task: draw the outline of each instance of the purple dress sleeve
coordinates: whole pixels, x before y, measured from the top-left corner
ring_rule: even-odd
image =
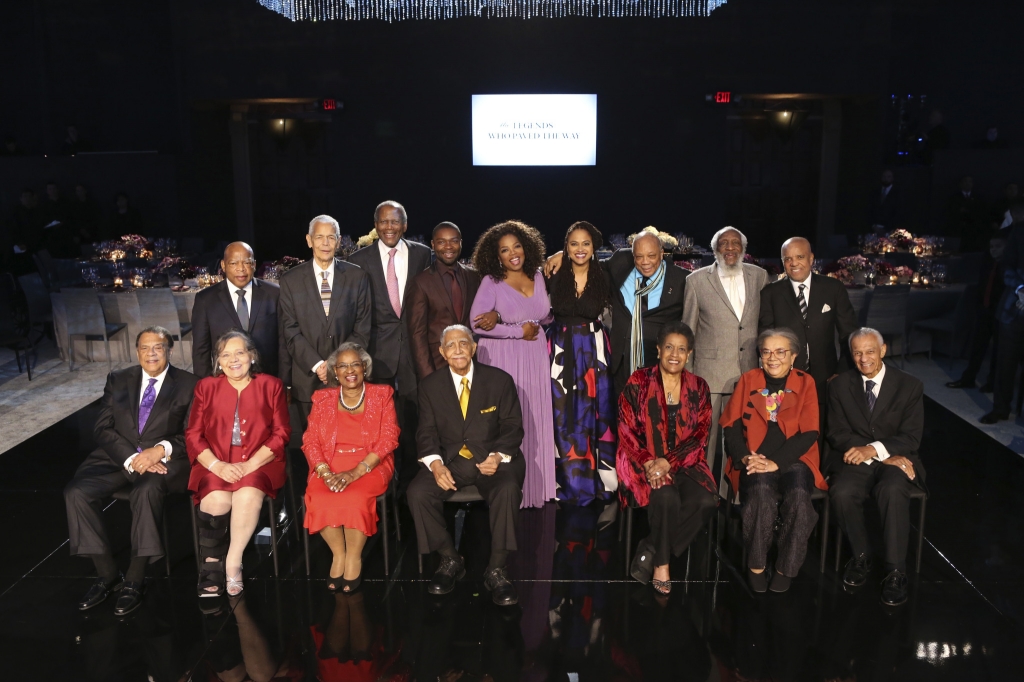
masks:
[[[499,290],[500,284],[489,276],[484,276],[471,307],[470,319],[487,312],[496,311],[505,319],[509,317],[515,317],[509,309],[506,300],[500,294]],[[523,338],[523,330],[520,323],[498,323],[490,332],[476,327],[473,331],[480,336],[492,338],[519,339]]]

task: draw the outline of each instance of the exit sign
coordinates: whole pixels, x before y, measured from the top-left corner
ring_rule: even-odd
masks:
[[[741,99],[741,95],[735,95],[730,91],[718,91],[713,93],[705,95],[705,101],[709,103],[720,104],[727,104],[738,103]]]

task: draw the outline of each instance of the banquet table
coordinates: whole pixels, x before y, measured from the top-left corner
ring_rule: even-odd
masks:
[[[911,288],[907,312],[907,326],[912,352],[928,352],[931,348],[931,337],[928,333],[913,329],[914,322],[921,320],[944,316],[953,312],[968,286],[964,284],[951,284],[927,289],[921,288]],[[866,318],[871,297],[876,287],[864,287],[848,289],[851,302],[858,317],[858,323],[863,327],[866,323]],[[896,347],[888,349],[890,355],[903,354],[901,342],[897,342]]]
[[[97,292],[107,322],[113,324],[126,324],[129,338],[128,347],[133,348],[136,337],[143,328],[138,299],[134,292],[130,290],[120,292],[102,291]],[[76,362],[106,360],[103,341],[89,341],[77,337],[73,342]],[[190,323],[195,296],[199,289],[193,287],[185,291],[172,293],[176,304],[179,322],[183,324]],[[65,312],[55,306],[53,313],[57,343],[62,360],[68,361],[67,321]],[[191,334],[176,343],[171,358],[171,365],[182,368],[188,368],[191,364]],[[124,343],[110,343],[112,360],[116,362],[134,362],[136,358],[133,351],[130,357],[125,357]]]

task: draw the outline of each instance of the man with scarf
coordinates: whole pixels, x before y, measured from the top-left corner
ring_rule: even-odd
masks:
[[[657,339],[662,327],[669,322],[678,321],[682,318],[686,271],[664,260],[661,243],[656,234],[641,231],[635,238],[630,249],[620,249],[610,258],[602,262],[612,288],[611,305],[612,325],[609,333],[612,357],[610,364],[617,396],[622,392],[631,374],[638,369],[657,365]],[[562,264],[562,251],[549,257],[544,267],[546,277],[555,274]]]
[[[768,284],[767,271],[755,265],[743,263],[748,239],[734,227],[724,227],[713,236],[711,245],[717,262],[692,272],[688,278],[684,305],[683,320],[695,334],[695,347],[690,359],[693,373],[708,381],[711,393],[712,411],[711,438],[707,454],[708,463],[713,471],[717,444],[717,427],[722,408],[734,390],[737,381],[742,374],[758,366],[757,339],[761,289]]]

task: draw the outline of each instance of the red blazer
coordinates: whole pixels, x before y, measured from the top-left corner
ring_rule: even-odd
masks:
[[[255,374],[249,384],[239,395],[224,375],[203,378],[197,384],[185,436],[188,455],[192,463],[189,490],[198,490],[199,480],[209,472],[196,459],[208,447],[220,460],[229,461],[236,402],[239,410],[243,461],[253,456],[264,444],[273,451],[275,458],[261,468],[269,478],[274,489],[278,490],[284,485],[286,475],[285,452],[291,433],[289,415],[282,380],[268,374]]]
[[[377,454],[381,462],[371,473],[383,476],[389,483],[394,470],[393,452],[398,446],[399,430],[393,396],[393,389],[386,385],[365,383],[366,391],[361,431],[363,444],[367,451]],[[312,396],[313,404],[308,420],[308,426],[303,436],[302,449],[309,464],[309,481],[315,474],[315,468],[321,463],[331,461],[335,450],[337,431],[336,418],[340,387],[317,390]]]
[[[768,428],[766,398],[760,391],[766,388],[763,370],[756,368],[742,374],[719,420],[721,427],[726,429],[741,418],[748,449],[753,450],[762,443]],[[777,422],[784,435],[788,438],[798,433],[820,430],[819,410],[815,382],[810,374],[794,368],[788,377],[785,388],[786,392],[778,411]],[[819,453],[817,441],[800,458],[813,473],[816,487],[823,490],[828,488],[819,468]],[[733,466],[732,459],[723,454],[727,461],[725,470],[733,491],[738,491],[740,471]]]

